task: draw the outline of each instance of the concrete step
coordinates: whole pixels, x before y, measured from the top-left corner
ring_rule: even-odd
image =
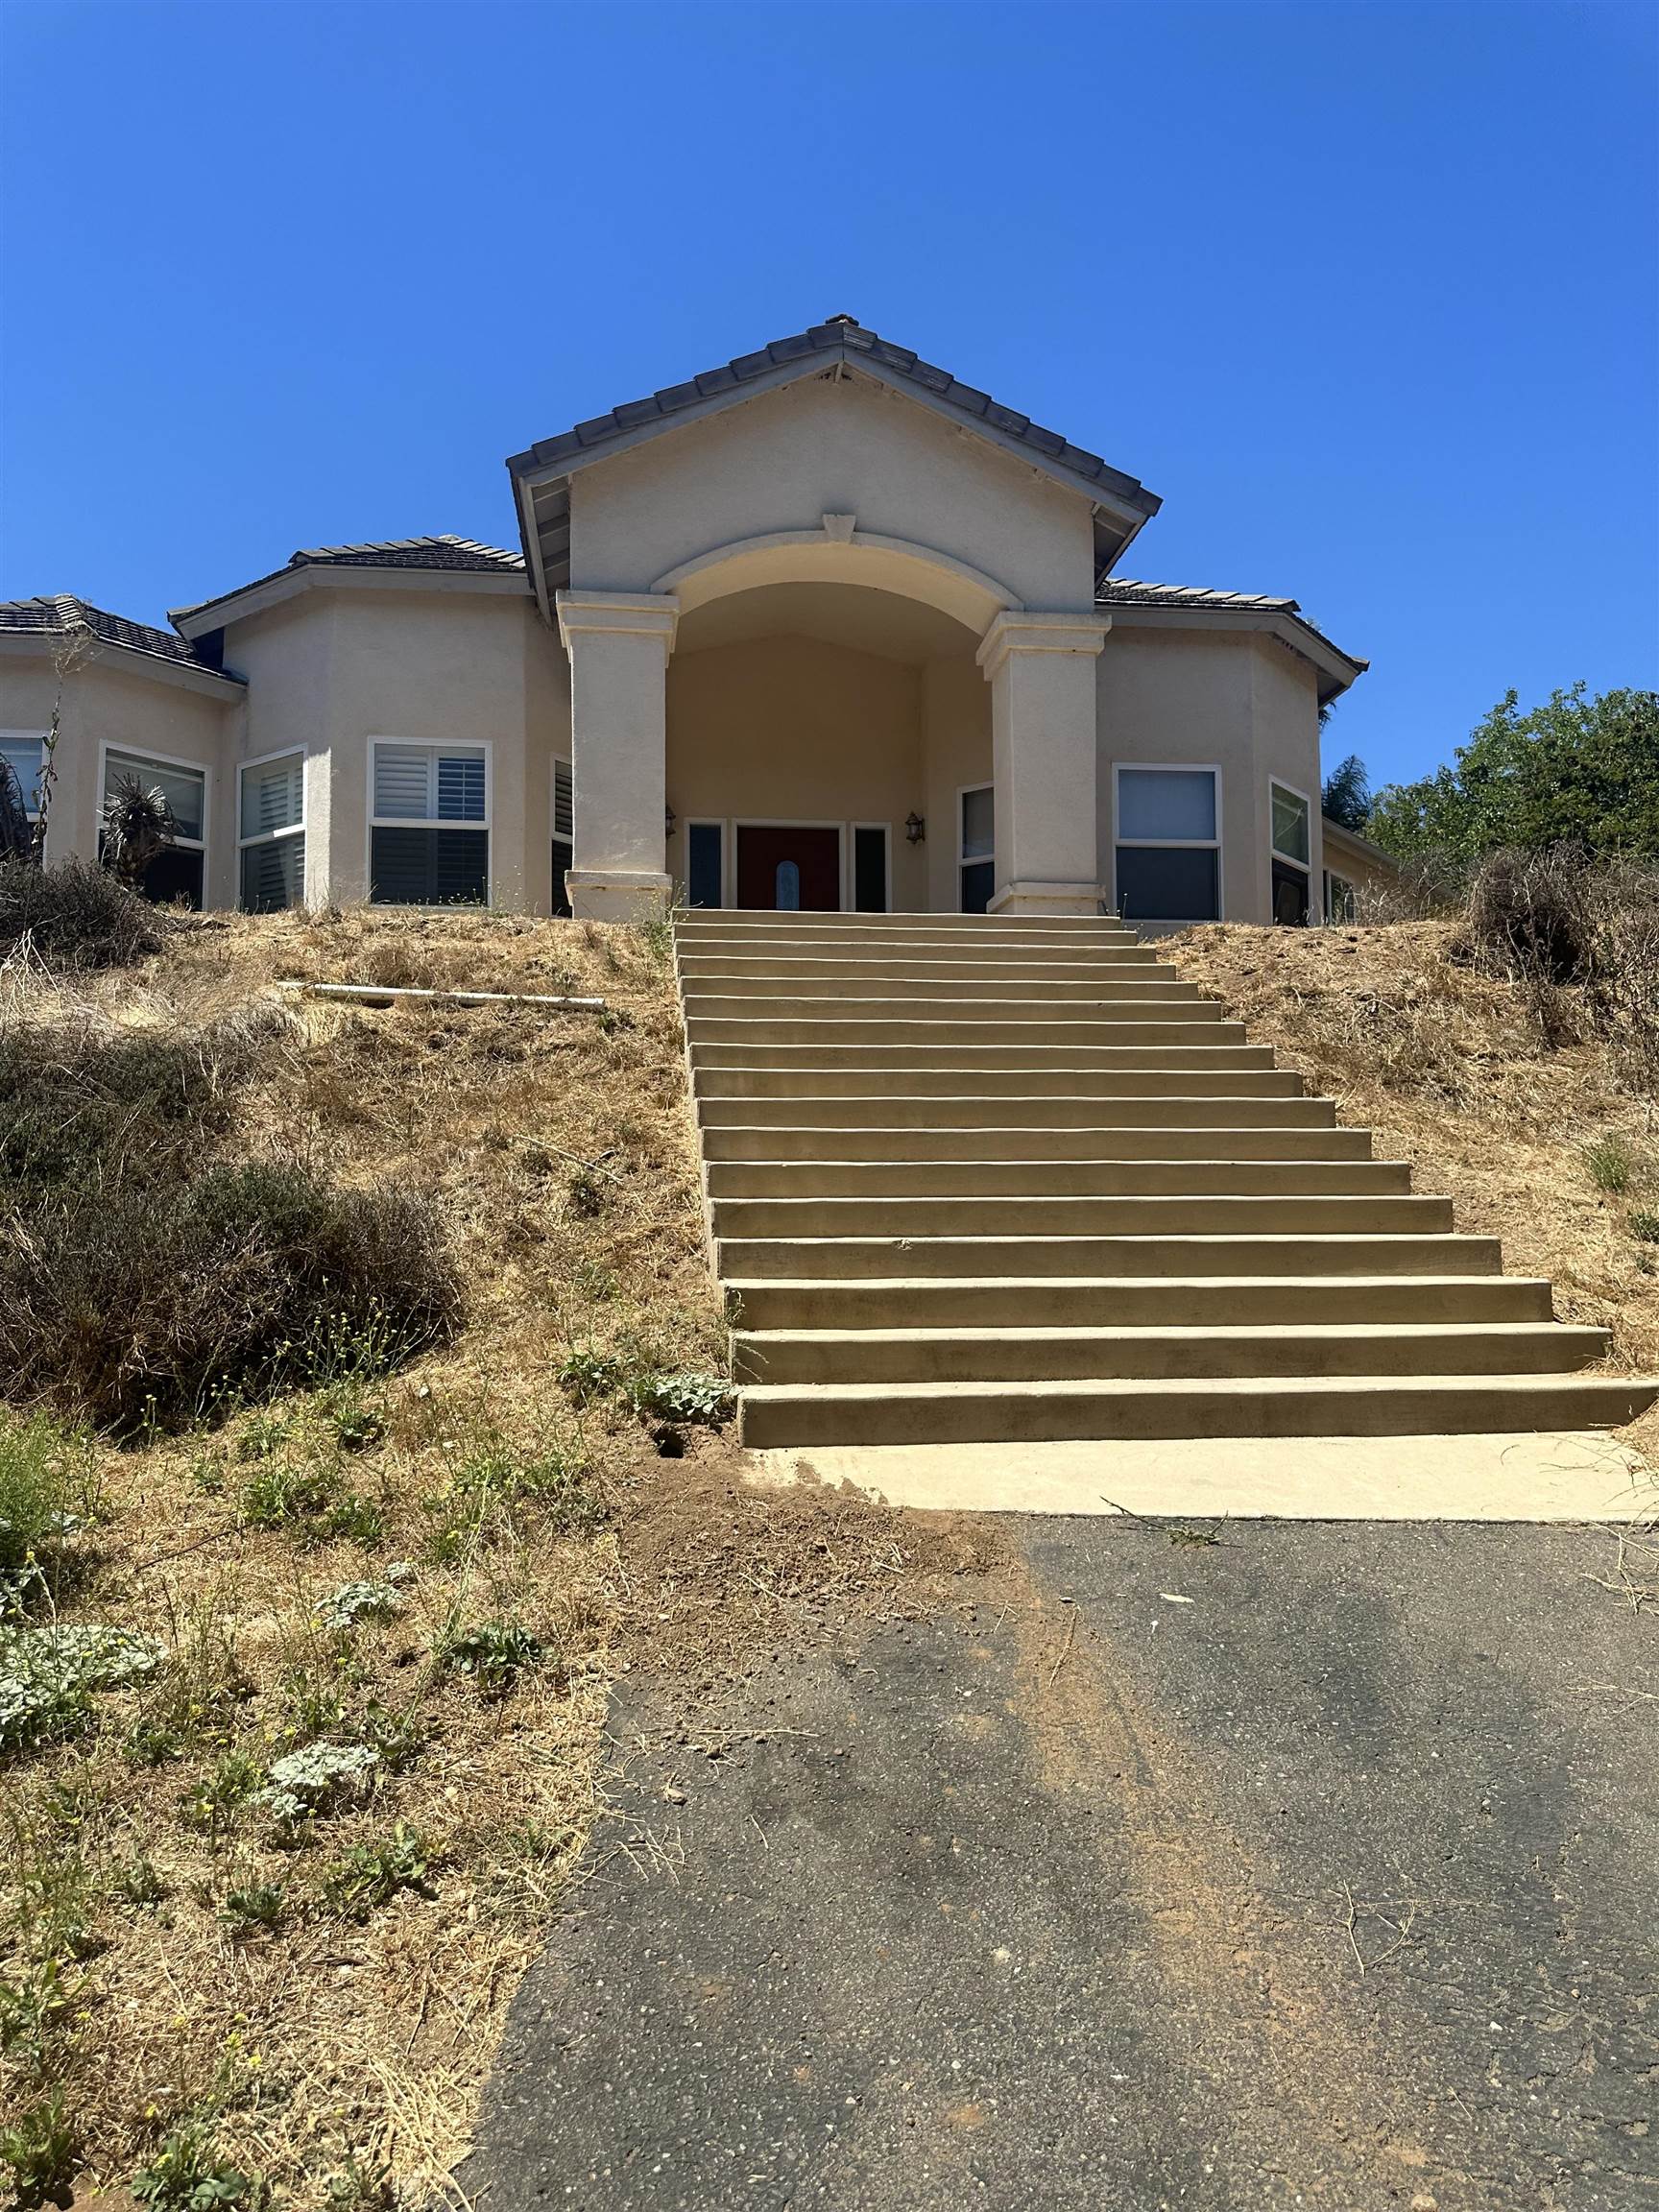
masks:
[[[926,932],[815,931],[776,926],[764,932],[712,930],[680,942],[679,956],[714,952],[742,953],[757,959],[847,952],[868,957],[948,957],[961,950],[965,941],[959,934],[936,930]],[[971,941],[974,957],[997,959],[1011,955],[1047,961],[1134,958],[1139,950],[1158,955],[1129,933],[1108,930],[1086,937],[1047,931],[1040,924],[1028,927],[995,927]]]
[[[690,944],[710,933],[762,933],[784,929],[831,938],[864,934],[910,936],[948,934],[977,943],[1007,935],[1072,937],[1114,936],[1132,942],[1142,941],[1129,926],[1111,916],[990,916],[934,912],[888,913],[725,908],[688,910],[675,920],[676,942]]]
[[[1112,1329],[1083,1326],[957,1329],[739,1331],[733,1335],[733,1376],[745,1385],[1020,1382],[1142,1379],[1156,1380],[1336,1376],[1566,1374],[1605,1357],[1611,1338],[1604,1329],[1567,1327],[1552,1321],[1487,1324],[1356,1324]]]
[[[704,1133],[736,1127],[808,1132],[841,1127],[925,1137],[928,1132],[1081,1131],[1092,1128],[1152,1134],[1165,1127],[1189,1131],[1334,1132],[1335,1102],[1301,1094],[1299,1077],[1272,1070],[1267,1088],[1255,1076],[1249,1092],[1176,1095],[1153,1090],[1131,1092],[1122,1079],[1094,1079],[1094,1086],[1076,1093],[1007,1091],[947,1094],[861,1093],[856,1089],[814,1095],[795,1077],[782,1092],[757,1094],[728,1091],[729,1075],[710,1075],[697,1085],[695,1103]]]
[[[908,987],[902,981],[847,978],[835,989],[792,978],[770,980],[755,989],[717,979],[685,978],[681,1001],[687,1017],[721,1020],[838,1022],[849,1020],[896,1022],[909,1018],[934,1022],[1015,1021],[1033,1017],[1072,1022],[1096,1018],[1166,1020],[1190,1018],[1185,1009],[1206,1008],[1205,1019],[1222,1020],[1220,1003],[1168,979],[1112,986],[1002,982],[969,985],[920,980]]]
[[[678,970],[683,992],[721,985],[732,991],[759,996],[787,989],[795,995],[835,997],[872,989],[881,995],[895,985],[931,995],[987,990],[1001,996],[1012,990],[1039,990],[1060,996],[1119,990],[1143,991],[1166,985],[1195,991],[1196,985],[1184,985],[1174,967],[1151,958],[1043,964],[1013,956],[1004,962],[878,958],[831,960],[781,956],[763,962],[754,955],[696,954],[682,957]]]
[[[1496,1276],[1502,1268],[1499,1239],[1452,1234],[1347,1232],[1253,1233],[1239,1229],[1234,1233],[1190,1234],[911,1236],[723,1237],[716,1247],[716,1267],[722,1281],[786,1278],[796,1280],[945,1277],[969,1282],[998,1277],[1091,1279],[1139,1277],[1172,1278],[1266,1276]]]
[[[1214,1003],[1196,1000],[1154,1009],[1104,1006],[1051,1020],[1032,1009],[1025,1017],[991,1012],[970,1021],[942,1013],[937,1005],[918,1004],[908,1017],[891,1013],[805,1017],[786,1011],[731,1016],[694,1005],[686,1009],[686,1035],[694,1053],[713,1045],[769,1052],[782,1047],[826,1049],[837,1055],[849,1047],[914,1051],[1009,1048],[1017,1052],[1037,1046],[1088,1050],[1171,1046],[1183,1049],[1229,1045],[1256,1052],[1267,1048],[1248,1046],[1242,1023],[1223,1021]]]
[[[1161,1158],[1113,1162],[1049,1161],[1017,1158],[1006,1160],[840,1161],[835,1158],[800,1161],[709,1161],[706,1171],[709,1195],[717,1200],[744,1198],[939,1198],[1151,1196],[1290,1197],[1407,1193],[1411,1186],[1410,1164],[1391,1161],[1316,1162],[1184,1161]]]
[[[693,1036],[688,1045],[696,1070],[747,1068],[783,1071],[824,1069],[844,1072],[908,1074],[971,1070],[1008,1074],[1046,1069],[1070,1075],[1092,1070],[1151,1072],[1271,1070],[1271,1047],[1229,1041],[1188,1045],[1171,1043],[1006,1042],[973,1045],[878,1043],[849,1040],[841,1045],[711,1041]]]
[[[965,1238],[1024,1236],[1087,1238],[1113,1236],[1239,1235],[1447,1233],[1454,1222],[1451,1201],[1436,1195],[1375,1196],[1180,1196],[1042,1197],[717,1198],[711,1202],[712,1231],[719,1239],[878,1238]]]
[[[952,1163],[1259,1162],[1361,1162],[1371,1158],[1372,1137],[1368,1129],[1214,1127],[941,1127],[704,1125],[701,1149],[707,1164],[808,1162]]]
[[[1228,1330],[1249,1326],[1297,1327],[1421,1324],[1543,1324],[1551,1318],[1551,1291],[1547,1280],[1485,1274],[1214,1275],[1210,1276],[985,1276],[977,1279],[915,1276],[825,1279],[735,1277],[725,1285],[733,1327],[756,1332],[930,1330],[938,1331],[1077,1328],[1166,1330],[1185,1327]]]
[[[739,1439],[750,1448],[1158,1437],[1513,1432],[1615,1427],[1632,1420],[1659,1396],[1659,1384],[1599,1376],[1474,1375],[1416,1377],[1244,1378],[1222,1381],[1138,1381],[752,1386],[741,1393]]]
[[[964,1070],[956,1067],[745,1065],[723,1060],[695,1070],[695,1090],[700,1104],[724,1099],[864,1099],[893,1105],[907,1098],[927,1104],[938,1101],[1053,1100],[1087,1112],[1093,1100],[1158,1100],[1160,1112],[1174,1097],[1186,1102],[1213,1098],[1232,1104],[1247,1100],[1300,1101],[1304,1093],[1301,1075],[1261,1064],[1214,1070],[1204,1065],[1179,1068],[1036,1066]]]

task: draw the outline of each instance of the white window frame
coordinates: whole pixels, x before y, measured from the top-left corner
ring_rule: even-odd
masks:
[[[242,856],[245,850],[256,844],[274,844],[282,838],[305,834],[308,809],[308,756],[303,745],[287,745],[249,758],[238,764],[235,796],[236,863],[236,902],[238,910],[242,910]],[[247,772],[274,760],[298,757],[301,763],[301,813],[299,821],[276,830],[244,837],[241,830],[242,815],[243,779]]]
[[[373,836],[378,828],[485,831],[487,835],[487,886],[486,910],[494,906],[495,853],[493,830],[493,740],[481,737],[450,737],[440,739],[379,732],[369,736],[366,751],[366,805],[367,822],[364,852],[364,898],[373,902]],[[375,748],[381,744],[416,748],[431,753],[482,751],[485,767],[484,819],[439,821],[430,818],[377,817],[374,811],[374,779]],[[403,911],[443,913],[451,910],[445,906],[407,905]]]
[[[1313,809],[1310,796],[1280,777],[1270,775],[1268,779],[1269,819],[1269,842],[1271,857],[1288,866],[1300,869],[1310,878],[1314,849]],[[1305,807],[1308,827],[1308,855],[1303,859],[1280,849],[1273,841],[1273,795],[1276,790],[1299,800]]]
[[[203,778],[203,837],[199,839],[177,835],[172,842],[178,850],[200,853],[203,857],[203,911],[209,908],[211,841],[209,835],[215,793],[215,771],[209,764],[184,757],[174,756],[153,748],[141,748],[107,738],[99,743],[95,833],[102,836],[108,756],[112,753],[139,762],[184,769]]]
[[[684,861],[683,881],[685,892],[689,893],[689,830],[695,827],[718,829],[721,835],[719,907],[723,909],[732,907],[734,860],[734,825],[725,817],[690,816],[677,819],[676,833],[684,832],[682,850]]]
[[[40,749],[41,757],[40,775],[45,771],[45,746],[49,732],[37,729],[7,728],[0,730],[0,741],[17,743],[33,743]],[[25,817],[32,827],[38,823],[40,810],[37,805],[32,807],[28,804],[28,793],[25,791]],[[50,829],[48,829],[48,844],[50,841]]]
[[[956,862],[956,898],[954,911],[961,913],[962,872],[966,867],[991,864],[993,871],[993,900],[997,890],[997,840],[999,833],[997,816],[994,779],[956,787],[954,805]],[[993,796],[993,848],[990,854],[968,856],[965,852],[965,798],[982,791],[990,791]]]
[[[1331,926],[1349,926],[1356,921],[1358,909],[1358,888],[1353,879],[1344,876],[1338,871],[1326,868],[1322,870],[1323,881],[1323,912],[1326,923]],[[1340,885],[1346,897],[1347,911],[1339,918],[1333,912],[1333,885]]]
[[[893,910],[893,824],[883,821],[854,821],[849,825],[849,835],[847,840],[848,859],[847,911],[856,911],[856,836],[860,830],[880,832],[883,840],[884,873],[884,912],[891,914]]]
[[[1220,764],[1142,759],[1113,762],[1112,815],[1112,912],[1120,913],[1118,884],[1118,849],[1120,844],[1139,850],[1189,850],[1214,851],[1216,858],[1216,921],[1226,915],[1225,854],[1223,835],[1223,772]],[[1120,836],[1120,777],[1125,773],[1208,773],[1213,779],[1215,835],[1210,839],[1151,839]],[[1193,916],[1145,923],[1144,926],[1168,929],[1210,919]]]

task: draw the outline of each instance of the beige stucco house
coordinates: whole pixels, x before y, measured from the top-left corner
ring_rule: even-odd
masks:
[[[533,445],[508,462],[522,546],[512,552],[448,537],[316,550],[152,629],[57,596],[0,608],[0,745],[32,793],[55,703],[60,725],[48,854],[97,854],[103,799],[123,775],[164,786],[180,831],[149,888],[208,906],[475,902],[524,911],[625,918],[674,888],[693,905],[1078,914],[1112,907],[1153,928],[1211,918],[1298,921],[1337,912],[1382,857],[1320,821],[1320,711],[1363,671],[1285,599],[1130,582],[1116,571],[1160,502],[1135,479],[842,316]]]

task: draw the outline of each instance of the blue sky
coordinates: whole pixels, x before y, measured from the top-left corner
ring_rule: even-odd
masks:
[[[1140,475],[1166,503],[1122,565],[1142,577],[1290,592],[1342,645],[1374,661],[1329,733],[1328,758],[1358,748],[1379,781],[1431,766],[1510,685],[1528,702],[1581,676],[1596,689],[1659,679],[1659,317],[1654,10],[1607,0],[1591,5],[945,5],[589,6],[11,5],[3,8],[5,299],[0,596],[66,589],[147,620],[280,565],[296,546],[442,531],[516,543],[503,458],[541,435],[842,310]]]

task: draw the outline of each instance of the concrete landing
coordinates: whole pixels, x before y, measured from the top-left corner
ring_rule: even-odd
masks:
[[[1659,1517],[1659,1474],[1616,1436],[1604,1431],[1227,1440],[1200,1439],[820,1449],[757,1452],[749,1455],[754,1479],[777,1485],[803,1479],[862,1490],[894,1505],[944,1510],[1064,1515],[1137,1514],[1150,1518],[1332,1521],[1535,1523],[1638,1522]]]

